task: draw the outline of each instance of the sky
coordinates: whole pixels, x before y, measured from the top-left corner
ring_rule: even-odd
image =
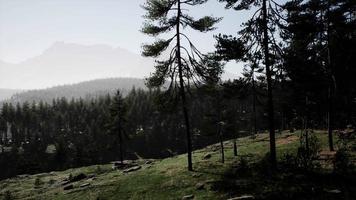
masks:
[[[126,49],[135,53],[140,54],[142,44],[152,42],[154,39],[141,33],[140,30],[144,21],[143,16],[145,11],[140,7],[146,0],[0,0],[0,60],[9,63],[19,63],[36,56],[40,54],[56,42],[65,42],[89,45],[96,44],[103,44]],[[207,3],[195,8],[189,8],[189,12],[197,18],[204,15],[212,15],[218,17],[223,17],[223,19],[218,25],[215,31],[208,33],[200,33],[186,29],[186,33],[200,50],[203,52],[213,51],[214,43],[213,35],[220,33],[235,34],[240,29],[240,24],[248,19],[248,13],[244,12],[238,12],[224,9],[224,4],[216,2],[218,0],[211,0]],[[234,73],[241,71],[241,67],[234,63],[228,65],[227,70]]]

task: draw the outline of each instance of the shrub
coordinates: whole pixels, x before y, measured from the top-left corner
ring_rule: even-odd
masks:
[[[333,162],[334,166],[334,172],[340,174],[347,174],[351,171],[352,171],[354,166],[353,165],[350,159],[350,153],[346,150],[348,149],[343,148],[341,149],[340,149],[336,152],[335,157]]]
[[[282,168],[288,170],[292,170],[296,168],[296,156],[295,156],[292,154],[287,153],[286,154],[285,153],[281,159],[281,160],[280,164]]]
[[[41,186],[42,184],[42,182],[40,178],[38,177],[36,177],[34,184],[35,188],[37,188]]]
[[[307,135],[309,136],[302,136],[301,139],[300,148],[299,146],[296,159],[296,163],[298,167],[309,170],[313,169],[317,167],[319,163],[315,162],[318,157],[319,153],[321,150],[321,144],[319,140],[315,135],[311,134]]]

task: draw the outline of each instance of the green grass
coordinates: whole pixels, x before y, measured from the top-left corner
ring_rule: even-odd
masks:
[[[47,173],[27,176],[22,176],[0,181],[0,200],[7,190],[17,199],[59,199],[83,200],[108,199],[150,199],[154,200],[161,199],[182,199],[183,196],[193,194],[196,199],[226,199],[231,197],[231,193],[221,190],[213,189],[214,185],[209,183],[217,181],[223,180],[227,171],[238,162],[240,157],[246,155],[251,155],[253,159],[259,160],[269,149],[269,142],[267,134],[260,134],[254,139],[247,137],[238,139],[238,157],[233,156],[232,142],[228,141],[225,142],[226,153],[226,161],[223,165],[220,161],[220,151],[212,152],[212,145],[193,153],[194,166],[195,172],[188,172],[186,169],[186,155],[181,155],[161,160],[156,160],[150,165],[144,164],[144,161],[137,161],[143,166],[140,170],[126,174],[119,170],[112,170],[110,164],[100,166],[100,172],[97,165],[58,172]],[[291,153],[295,152],[299,144],[298,132],[292,134],[285,132],[277,135],[277,151],[279,158],[287,152]],[[91,174],[97,174],[94,180],[84,180],[74,183],[74,190],[64,191],[60,183],[71,174],[75,175],[80,173]],[[327,149],[327,136],[325,132],[317,131],[317,135],[323,143],[323,148]],[[201,158],[207,153],[211,153],[212,157],[206,161]],[[204,183],[204,189],[200,190],[195,189],[198,183]],[[90,183],[90,187],[80,188],[80,184]],[[36,178],[40,179],[41,184],[36,187],[35,182]]]

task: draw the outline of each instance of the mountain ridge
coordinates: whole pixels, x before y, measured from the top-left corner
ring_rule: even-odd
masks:
[[[98,79],[80,82],[79,83],[60,85],[43,89],[37,89],[29,90],[12,95],[12,96],[3,102],[13,103],[12,104],[28,102],[37,102],[41,101],[51,103],[53,99],[61,98],[64,97],[68,99],[89,98],[93,98],[109,94],[112,95],[119,89],[123,95],[127,95],[128,93],[133,87],[138,88],[146,89],[145,83],[144,79],[124,77],[120,77],[118,78],[112,78]]]
[[[72,43],[60,42],[56,42],[47,49],[41,54],[18,63],[9,63],[4,61],[0,61],[0,84],[1,88],[21,88],[26,89],[45,88],[66,83],[72,83],[104,78],[111,77],[129,77],[144,78],[150,75],[153,70],[154,63],[153,59],[143,57],[128,50],[118,47],[112,47],[108,45],[84,45]]]

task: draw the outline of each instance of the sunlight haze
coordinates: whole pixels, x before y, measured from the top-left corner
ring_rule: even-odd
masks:
[[[29,83],[16,81],[12,74],[21,73],[22,68],[30,69],[24,63],[31,62],[31,59],[37,59],[47,53],[47,50],[59,43],[68,43],[87,46],[94,49],[98,45],[105,45],[109,48],[121,48],[140,56],[142,44],[151,42],[155,38],[148,37],[140,32],[144,19],[144,11],[141,7],[145,0],[50,0],[0,0],[0,70],[5,79],[13,79],[13,81],[0,80],[0,88],[42,88],[60,84],[64,84],[97,78],[125,76],[131,75],[115,71],[115,64],[121,65],[119,61],[107,67],[99,66],[103,73],[86,73],[63,77],[54,77],[49,80],[45,71],[60,71],[61,67],[68,68],[68,66],[59,66],[55,57],[51,60],[46,59],[46,64],[55,64],[57,68],[42,70],[38,68],[34,77],[30,78]],[[211,15],[225,18],[218,25],[217,30],[207,33],[197,33],[187,29],[186,32],[198,48],[203,52],[214,51],[214,44],[213,35],[220,33],[235,34],[239,28],[239,24],[244,20],[241,14],[234,11],[226,11],[223,4],[212,1],[194,9],[193,16],[197,17],[205,15]],[[229,64],[225,69],[231,73],[239,74],[242,68],[234,62]],[[14,71],[7,68],[15,63],[18,69]],[[81,61],[68,64],[69,66],[82,65]],[[81,69],[86,66],[76,66]],[[118,66],[118,68],[125,68],[125,66]],[[145,76],[150,75],[148,70]],[[152,69],[152,65],[146,67]],[[143,77],[139,74],[135,77]],[[41,66],[48,68],[52,66]],[[102,60],[106,58],[97,58]]]

